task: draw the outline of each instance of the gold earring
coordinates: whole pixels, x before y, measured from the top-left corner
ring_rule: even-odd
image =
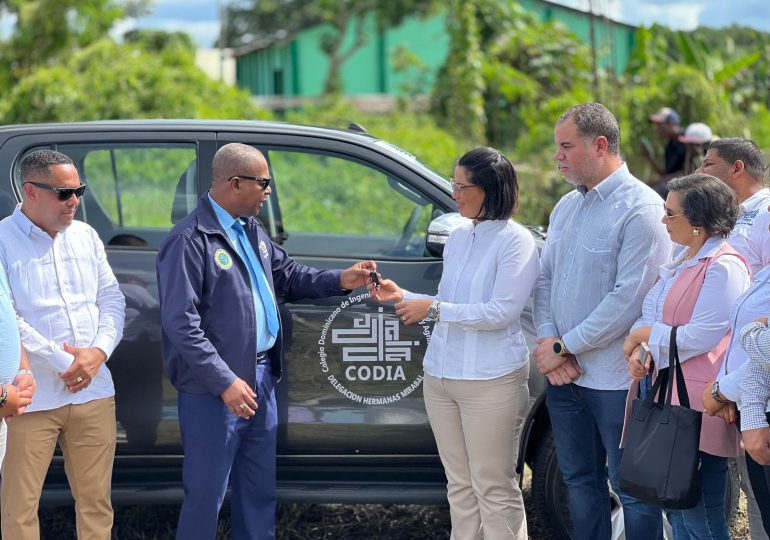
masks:
[[[693,228],[692,233],[693,236],[699,236],[701,233],[700,229],[696,228]]]

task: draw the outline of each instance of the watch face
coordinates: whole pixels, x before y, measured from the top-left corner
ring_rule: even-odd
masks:
[[[553,351],[557,354],[561,354],[563,349],[562,344],[558,341],[553,343]]]

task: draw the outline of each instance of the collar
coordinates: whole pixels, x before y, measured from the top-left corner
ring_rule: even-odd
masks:
[[[214,211],[216,217],[219,223],[226,232],[231,228],[232,228],[237,219],[232,217],[232,215],[219,205],[208,192],[207,195],[209,201]]]
[[[710,237],[700,249],[696,256],[688,260],[684,260],[690,251],[687,247],[683,248],[672,261],[660,266],[660,276],[664,278],[672,277],[678,267],[685,268],[694,267],[701,259],[714,256],[726,241],[723,237]]]
[[[763,282],[770,282],[770,264],[759,271],[754,277],[753,281],[754,283]]]
[[[485,233],[489,231],[495,231],[506,225],[508,220],[484,220],[472,227],[471,231],[477,233]]]
[[[18,203],[11,217],[11,218],[17,226],[26,236],[30,236],[33,234],[47,238],[53,241],[53,238],[30,220],[21,210],[21,203]],[[65,232],[65,231],[57,234],[57,237]]]
[[[592,191],[596,193],[600,200],[604,200],[611,195],[613,191],[619,187],[630,178],[634,178],[630,174],[627,165],[624,161],[622,165],[607,177],[598,183],[596,187],[589,191],[583,186],[577,186],[577,189],[581,194],[586,195]]]
[[[768,205],[768,199],[770,199],[770,188],[763,188],[744,201],[740,206],[741,211],[745,213],[745,212],[753,210],[760,206]]]

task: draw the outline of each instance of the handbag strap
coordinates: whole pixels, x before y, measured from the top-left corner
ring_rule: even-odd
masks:
[[[676,380],[677,389],[680,405],[685,407],[690,408],[690,402],[684,376],[679,357],[676,339],[677,331],[678,326],[673,326],[670,335],[669,360],[669,366],[666,370],[661,370],[659,378],[665,377],[665,400],[661,399],[662,395],[658,395],[658,402],[662,404],[663,400],[668,407],[672,402],[674,381]]]

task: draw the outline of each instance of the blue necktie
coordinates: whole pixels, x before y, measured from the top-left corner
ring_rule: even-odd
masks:
[[[267,321],[267,329],[274,338],[278,335],[279,325],[276,306],[268,284],[266,278],[262,279],[258,270],[261,270],[261,264],[257,258],[243,227],[238,219],[233,223],[233,227],[236,231],[241,245],[241,249],[245,258],[245,262],[251,266],[252,274],[254,275],[259,295],[262,301]]]

